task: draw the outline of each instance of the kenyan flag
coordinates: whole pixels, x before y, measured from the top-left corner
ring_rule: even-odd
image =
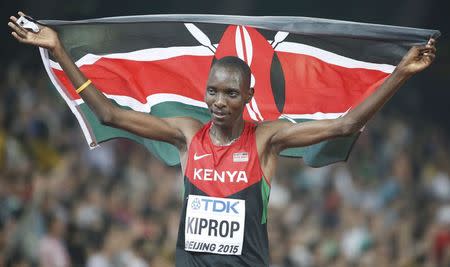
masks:
[[[105,18],[80,21],[39,21],[56,29],[69,54],[87,77],[116,105],[162,117],[191,116],[205,122],[211,117],[203,100],[208,73],[213,60],[229,55],[237,56],[247,62],[252,71],[252,84],[255,89],[254,99],[245,108],[244,119],[256,121],[283,119],[298,123],[305,121],[340,117],[374,91],[388,76],[411,46],[425,44],[431,36],[438,38],[439,31],[301,17],[254,17],[211,15],[150,15],[141,16]],[[89,108],[77,94],[57,62],[53,61],[45,49],[40,49],[43,62],[53,83],[76,117],[91,148],[97,147],[99,143],[118,137],[128,138],[144,145],[167,164],[174,165],[179,163],[178,153],[174,147],[165,143],[149,140],[121,130],[101,125]],[[358,134],[349,137],[339,138],[303,148],[290,149],[282,152],[284,156],[302,157],[309,166],[321,166],[338,161],[346,160]]]

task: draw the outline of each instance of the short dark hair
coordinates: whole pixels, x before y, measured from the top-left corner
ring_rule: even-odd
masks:
[[[234,56],[226,56],[214,61],[211,67],[211,69],[212,69],[217,66],[224,67],[229,67],[238,70],[238,72],[242,74],[242,78],[247,82],[249,87],[250,87],[251,77],[251,70],[247,63],[238,57]]]

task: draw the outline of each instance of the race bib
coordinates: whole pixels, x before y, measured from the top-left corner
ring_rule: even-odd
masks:
[[[185,227],[185,251],[203,252],[228,255],[241,255],[243,243],[245,218],[245,200],[222,198],[194,195],[189,195],[187,205]]]

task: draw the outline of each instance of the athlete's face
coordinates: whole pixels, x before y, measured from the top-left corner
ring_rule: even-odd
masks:
[[[242,119],[243,110],[246,104],[251,98],[253,94],[253,89],[249,87],[249,83],[236,68],[220,66],[214,66],[211,70],[208,79],[205,97],[205,101],[211,113],[212,120],[215,125],[228,127],[233,126],[235,122]]]

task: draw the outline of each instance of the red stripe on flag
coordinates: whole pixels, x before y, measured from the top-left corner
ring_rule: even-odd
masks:
[[[206,82],[213,56],[181,56],[163,60],[149,61],[136,61],[120,59],[103,58],[91,65],[85,65],[80,67],[81,71],[89,78],[98,89],[107,94],[127,96],[134,98],[142,103],[146,103],[146,96],[158,93],[169,93],[181,95],[200,101],[204,101],[204,93],[206,86]],[[80,98],[64,72],[53,68],[54,73],[69,93],[72,99],[75,100]]]
[[[380,71],[357,68],[352,69],[329,64],[311,56],[285,52],[277,52],[284,72],[286,97],[283,113],[288,114],[309,114],[317,112],[330,113],[344,112],[372,93],[389,74]],[[132,97],[144,104],[148,95],[159,93],[170,93],[185,96],[203,102],[206,83],[213,56],[181,56],[168,59],[147,62],[117,59],[102,58],[92,65],[85,65],[80,68],[103,93],[114,95],[120,95]],[[258,101],[260,110],[265,119],[276,119],[278,115],[274,104],[270,86],[270,58],[255,57],[252,66],[252,71],[256,76],[255,96]],[[80,99],[67,77],[61,70],[53,69],[56,75],[73,99]],[[259,49],[257,44],[255,50]]]
[[[286,52],[277,52],[279,58],[285,75],[286,95],[286,102],[284,108],[284,113],[289,114],[309,114],[317,112],[330,113],[346,112],[350,107],[354,106],[376,89],[389,74],[376,70],[371,70],[359,68],[347,68],[327,63],[311,56]]]

